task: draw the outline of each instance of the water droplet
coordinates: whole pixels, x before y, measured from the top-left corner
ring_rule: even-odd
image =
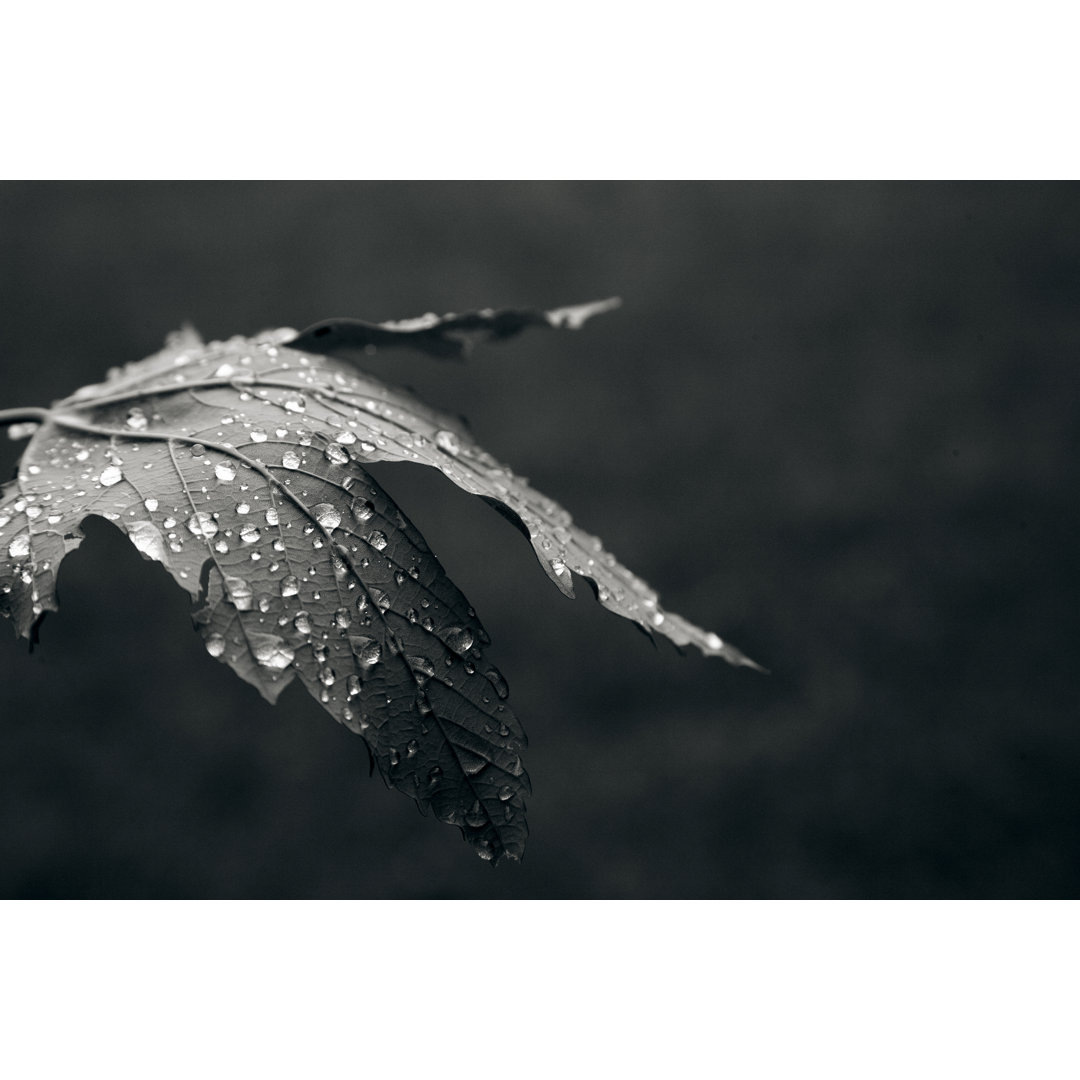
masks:
[[[246,543],[255,543],[259,541],[261,535],[257,527],[251,524],[246,524],[240,527],[240,539]]]
[[[235,513],[242,515],[249,513],[251,508],[249,503],[243,501],[236,504],[235,509]]]
[[[360,441],[360,447],[361,451],[368,454],[375,452],[376,448],[374,444],[366,441]]]
[[[253,603],[253,592],[249,583],[240,577],[232,576],[225,576],[224,581],[231,603],[240,611],[247,611],[252,609]]]
[[[202,457],[205,453],[205,447],[200,443],[193,443],[190,448],[190,452],[193,457]]]
[[[469,629],[453,626],[446,633],[445,642],[449,648],[459,655],[466,653],[473,646],[475,639],[473,634]]]
[[[306,402],[303,396],[298,395],[292,398],[288,398],[284,401],[283,405],[286,410],[295,413],[303,413],[306,408]]]
[[[325,457],[332,463],[338,465],[343,465],[348,463],[349,459],[349,454],[336,443],[330,443],[325,450]]]
[[[419,752],[419,745],[417,740],[411,740],[407,743],[406,752],[408,757],[413,757]]]
[[[143,410],[136,407],[129,410],[126,420],[126,426],[131,429],[141,431],[146,429],[148,425],[148,420]]]
[[[276,507],[269,507],[265,513],[265,520],[267,525],[276,526],[279,524],[279,513]]]
[[[121,469],[113,463],[104,469],[100,475],[99,480],[102,485],[106,487],[112,486],[118,483],[124,478]]]
[[[319,679],[322,684],[327,687],[332,686],[336,680],[336,674],[331,667],[322,667],[319,672]]]
[[[498,797],[500,800],[505,802],[511,799],[513,795],[513,789],[508,785],[503,785],[498,792]]]
[[[400,760],[400,754],[397,748],[391,747],[389,751],[389,759],[391,767],[399,765]]]
[[[347,692],[349,697],[354,697],[359,695],[361,691],[361,683],[358,677],[354,674],[349,676],[346,681]]]
[[[298,454],[291,450],[285,452],[282,458],[282,466],[286,468],[294,470],[300,468],[301,460]]]
[[[438,765],[432,767],[428,774],[429,783],[436,784],[442,775],[442,770]]]
[[[381,645],[375,638],[364,635],[350,636],[350,644],[353,652],[361,664],[368,667],[373,666],[381,659]]]
[[[509,691],[506,683],[502,676],[496,669],[493,668],[483,673],[491,683],[498,697],[505,700],[509,696]]]
[[[135,521],[127,525],[128,535],[135,547],[148,558],[164,563],[166,559],[164,539],[159,529],[150,521]]]
[[[352,619],[350,611],[346,607],[341,607],[336,610],[334,617],[334,625],[339,629],[347,629],[351,623]]]
[[[295,655],[292,649],[279,636],[255,631],[249,631],[248,636],[252,644],[254,656],[261,666],[274,670],[283,670],[291,664]]]
[[[457,456],[461,449],[459,437],[451,431],[445,430],[439,430],[435,436],[435,442],[438,447],[445,452],[453,456]]]
[[[309,613],[301,609],[295,616],[293,621],[294,626],[298,633],[305,635],[310,635],[312,630]]]
[[[266,441],[268,437],[264,431],[255,429],[248,434],[252,442],[259,443]]]
[[[427,657],[419,656],[408,656],[407,661],[414,672],[418,673],[429,678],[434,677],[435,673],[435,668],[431,661]]]
[[[484,825],[487,819],[481,807],[479,800],[476,800],[470,810],[465,817],[466,824],[472,827],[479,827]]]
[[[30,546],[30,536],[28,532],[22,533],[14,538],[9,545],[8,550],[9,556],[13,558],[23,558],[29,554]]]
[[[221,554],[225,554],[230,550],[227,542],[224,538],[220,538],[214,545],[214,549]]]
[[[321,503],[312,507],[312,512],[315,518],[322,527],[329,532],[337,528],[341,522],[341,514],[339,510],[331,504],[327,503]]]
[[[289,574],[283,578],[280,585],[280,592],[282,597],[288,597],[297,595],[299,591],[299,583],[296,576]]]
[[[218,480],[224,482],[232,481],[235,477],[236,473],[235,469],[229,462],[219,462],[215,467],[215,474]]]
[[[214,376],[218,378],[227,378],[233,375],[235,371],[234,367],[228,363],[222,363],[214,372]]]
[[[368,500],[358,497],[353,500],[351,506],[351,511],[354,517],[357,521],[362,522],[369,520],[373,515],[375,511],[374,505]]]
[[[355,443],[357,437],[350,431],[345,430],[338,433],[336,437],[336,441],[341,444],[348,445]]]
[[[387,537],[380,531],[376,530],[369,535],[368,539],[368,543],[377,550],[384,550],[388,544]]]
[[[144,500],[144,506],[148,512],[153,512],[157,510],[159,504],[157,498],[149,498]]]
[[[187,528],[194,536],[208,540],[218,533],[218,525],[210,513],[199,511],[192,515],[187,522]]]
[[[372,600],[381,611],[387,611],[391,606],[391,599],[385,592],[376,587],[370,587],[369,592]]]
[[[219,657],[225,652],[226,642],[222,635],[218,633],[211,633],[205,640],[205,647],[210,656],[215,657]]]

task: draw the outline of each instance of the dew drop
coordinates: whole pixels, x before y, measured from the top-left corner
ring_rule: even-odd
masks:
[[[295,616],[293,622],[294,626],[298,633],[305,635],[310,635],[312,630],[309,613],[301,609]]]
[[[407,661],[414,672],[429,678],[434,677],[435,673],[435,669],[430,659],[422,656],[408,656]]]
[[[459,437],[453,432],[446,430],[439,430],[435,436],[435,443],[440,449],[453,456],[457,456],[461,449]]]
[[[28,532],[16,536],[9,545],[8,550],[9,556],[13,558],[23,558],[29,554],[30,546],[30,536]]]
[[[283,404],[285,409],[293,413],[303,413],[306,408],[306,402],[302,395],[294,398],[287,398]]]
[[[291,664],[295,655],[293,651],[280,636],[253,631],[249,631],[248,636],[252,644],[254,656],[261,666],[274,670],[283,670]]]
[[[125,423],[127,427],[133,430],[141,431],[146,429],[148,425],[148,420],[143,410],[136,407],[129,410]]]
[[[148,512],[153,512],[157,510],[159,503],[156,498],[149,498],[144,500],[144,506]]]
[[[214,372],[214,376],[218,378],[227,378],[231,376],[235,373],[234,367],[228,363],[222,363]]]
[[[267,434],[263,431],[255,429],[248,434],[251,441],[257,443],[265,442],[268,438]]]
[[[113,464],[106,467],[100,475],[99,480],[102,485],[106,487],[110,487],[118,483],[124,478],[121,469],[117,466]]]
[[[248,543],[255,543],[259,541],[261,535],[257,527],[251,524],[247,524],[240,527],[240,537],[243,542]]]
[[[299,468],[301,463],[300,456],[291,450],[284,453],[282,460],[282,466],[286,468],[295,470]]]
[[[212,633],[205,639],[205,647],[210,656],[215,657],[219,657],[224,653],[226,645],[224,637],[218,633]]]
[[[357,676],[354,674],[348,676],[346,683],[347,691],[349,698],[354,697],[359,695],[361,691],[361,682]]]
[[[349,638],[352,650],[361,664],[369,667],[374,666],[381,658],[381,645],[375,638],[364,635],[356,635]]]
[[[235,478],[236,472],[234,467],[229,462],[219,462],[215,467],[215,475],[219,481],[226,482],[231,481]]]
[[[227,542],[223,537],[214,544],[214,549],[221,554],[225,554],[230,550]]]
[[[482,810],[479,800],[476,800],[470,810],[465,817],[465,821],[468,826],[475,827],[479,827],[484,825],[487,819]]]
[[[354,517],[357,521],[362,522],[369,520],[373,515],[375,511],[374,505],[368,500],[361,498],[355,498],[351,505],[351,511]]]
[[[299,592],[299,583],[296,576],[291,574],[284,577],[280,584],[280,592],[282,597],[296,596]]]
[[[338,465],[343,465],[348,463],[349,459],[349,454],[336,443],[330,443],[325,450],[325,457],[332,463]]]
[[[267,525],[274,526],[279,525],[279,513],[276,507],[269,507],[265,513],[265,520]]]
[[[166,559],[164,538],[156,525],[149,521],[136,521],[130,523],[127,527],[129,537],[136,548],[148,558],[164,563]]]
[[[318,522],[326,531],[331,532],[339,526],[341,522],[341,514],[339,510],[331,504],[327,503],[321,503],[312,507],[312,512],[315,518]]]
[[[331,667],[322,667],[319,672],[319,679],[322,684],[327,687],[332,686],[336,680],[336,674]]]
[[[492,668],[484,673],[485,677],[489,680],[499,698],[504,700],[508,697],[509,693],[507,685],[503,677],[496,669]]]
[[[224,576],[224,582],[231,602],[238,611],[247,611],[252,609],[253,603],[253,594],[250,584],[240,577],[232,576]]]
[[[453,626],[446,633],[445,642],[449,648],[459,655],[466,653],[473,646],[475,639],[473,634],[469,629]]]
[[[352,619],[350,611],[345,606],[337,609],[334,615],[334,624],[338,629],[345,630],[350,626]]]
[[[376,530],[369,535],[368,539],[368,543],[377,550],[384,550],[388,543],[387,538],[383,532]]]
[[[415,757],[419,750],[419,745],[417,740],[411,740],[407,743],[406,752],[408,757]]]
[[[372,599],[378,608],[382,611],[388,610],[391,606],[391,598],[383,591],[375,587],[370,587],[369,592]]]
[[[250,512],[250,504],[244,501],[243,501],[236,504],[235,508],[235,512],[240,515],[244,515]]]
[[[218,531],[218,526],[212,515],[204,511],[198,511],[187,520],[187,528],[194,536],[208,540],[215,536]]]
[[[510,800],[513,795],[513,789],[508,785],[503,785],[498,792],[498,797],[500,800],[505,802]]]
[[[350,431],[345,430],[338,433],[336,437],[336,441],[341,444],[348,445],[355,443],[357,437]]]

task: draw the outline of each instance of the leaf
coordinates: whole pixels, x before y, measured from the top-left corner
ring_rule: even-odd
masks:
[[[486,311],[384,325],[337,319],[298,333],[289,329],[204,345],[190,327],[172,336],[162,352],[116,371],[46,410],[11,410],[0,421],[37,422],[13,482],[0,492],[0,613],[13,618],[17,634],[32,638],[46,612],[56,610],[56,575],[64,556],[82,542],[81,520],[95,514],[117,524],[146,558],[160,562],[195,601],[193,618],[208,650],[273,702],[296,677],[337,721],[362,735],[384,780],[461,831],[484,859],[521,858],[527,833],[524,799],[531,789],[520,756],[527,739],[507,702],[506,680],[483,656],[490,637],[416,529],[363,467],[371,461],[412,461],[431,465],[508,516],[527,534],[544,569],[564,593],[572,595],[571,572],[590,579],[602,604],[645,628],[735,663],[757,667],[735,648],[661,608],[655,593],[574,525],[568,514],[478,447],[459,422],[327,354],[408,344],[438,355],[460,355],[474,339],[506,337],[528,326],[576,327],[617,300],[548,312]]]

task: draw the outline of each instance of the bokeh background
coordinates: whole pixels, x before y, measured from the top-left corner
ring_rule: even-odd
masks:
[[[274,708],[206,653],[190,625],[186,595],[101,520],[60,572],[61,612],[46,618],[34,653],[0,626],[0,895],[7,897],[721,898],[732,897],[1075,897],[1080,891],[1080,586],[1075,549],[1080,517],[1080,187],[1069,184],[356,183],[58,184],[0,183],[0,407],[46,404],[159,347],[167,331],[190,319],[207,339],[344,315],[378,320],[487,306],[554,306],[618,294],[626,305],[576,334],[539,333],[480,351],[463,367],[401,353],[371,360],[371,369],[470,419],[480,443],[557,500],[680,613],[728,637],[773,671],[768,677],[674,650],[598,607],[584,582],[574,603],[560,596],[511,525],[433,472],[401,464],[374,469],[481,615],[529,738],[531,842],[523,864],[489,868],[458,837],[368,774],[364,748],[294,685]],[[0,471],[10,478],[20,445],[3,440]]]

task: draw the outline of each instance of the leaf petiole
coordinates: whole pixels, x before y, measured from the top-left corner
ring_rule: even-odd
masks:
[[[43,423],[49,419],[51,415],[48,409],[36,407],[26,407],[4,410],[0,410],[0,426],[7,426],[18,423],[31,422]]]

